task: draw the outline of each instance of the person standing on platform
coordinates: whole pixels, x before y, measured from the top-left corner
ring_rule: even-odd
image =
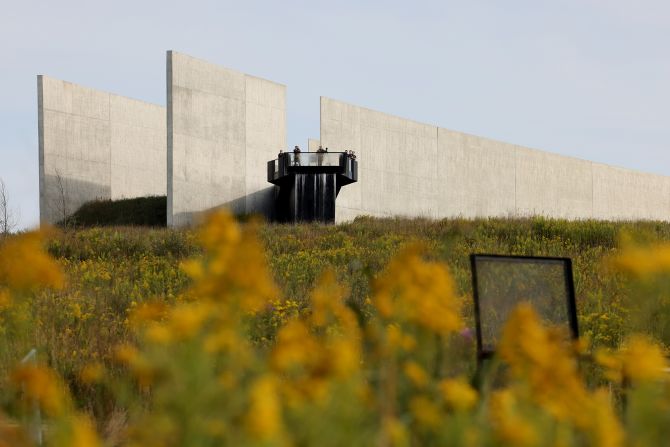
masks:
[[[325,151],[321,145],[319,145],[319,147],[317,150],[317,162],[318,166],[322,166],[323,164],[324,157],[324,153],[328,151],[326,149]]]
[[[300,154],[301,150],[300,150],[299,146],[296,145],[294,148],[293,152],[294,154],[294,166],[300,166]]]

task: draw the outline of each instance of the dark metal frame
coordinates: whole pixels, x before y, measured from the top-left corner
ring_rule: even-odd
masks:
[[[493,356],[494,351],[483,350],[479,300],[479,292],[476,263],[478,259],[483,259],[487,258],[497,260],[504,262],[514,262],[535,261],[539,263],[562,263],[564,270],[564,276],[567,293],[567,307],[569,323],[571,335],[574,340],[578,339],[579,335],[576,306],[574,282],[572,267],[572,262],[570,258],[558,257],[515,256],[507,255],[480,254],[471,254],[470,256],[472,279],[475,314],[477,346],[477,357],[478,363]]]
[[[289,152],[284,152],[279,154],[277,159],[268,161],[267,166],[267,181],[274,184],[280,184],[287,175],[299,173],[332,173],[337,174],[338,184],[340,187],[357,181],[358,172],[357,167],[358,161],[345,152],[301,152],[297,153]],[[328,157],[332,159],[335,155],[339,156],[338,164],[328,164],[306,165],[291,163],[291,158],[297,155],[307,158],[316,155],[317,160],[319,156]]]

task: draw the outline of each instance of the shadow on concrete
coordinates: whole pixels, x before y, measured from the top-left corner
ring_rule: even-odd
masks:
[[[242,220],[257,216],[268,221],[273,222],[277,220],[277,211],[275,205],[277,189],[274,185],[255,192],[242,196],[208,209],[197,212],[183,212],[173,214],[171,226],[175,227],[190,226],[196,226],[201,223],[204,218],[207,214],[217,210],[226,209]]]
[[[44,176],[44,182],[40,188],[40,222],[50,224],[56,224],[65,220],[74,213],[85,203],[97,200],[109,200],[111,197],[111,185],[98,183],[77,179],[63,175],[49,174]]]

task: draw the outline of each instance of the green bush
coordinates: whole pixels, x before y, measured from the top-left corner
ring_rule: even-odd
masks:
[[[152,196],[117,200],[98,200],[85,203],[71,216],[65,221],[61,221],[58,225],[63,227],[72,226],[80,227],[103,226],[116,226],[125,225],[159,227],[166,227],[166,218],[167,200],[166,196]]]

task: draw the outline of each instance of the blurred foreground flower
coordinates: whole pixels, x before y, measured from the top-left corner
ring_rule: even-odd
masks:
[[[0,294],[2,285],[14,290],[22,291],[44,287],[61,288],[64,283],[64,277],[56,262],[43,250],[43,245],[49,233],[48,231],[41,231],[22,234],[5,238],[0,243]]]
[[[638,246],[624,240],[624,245],[623,249],[612,261],[613,265],[621,270],[632,274],[638,277],[645,278],[657,274],[670,272],[670,243],[659,243],[649,246]]]

